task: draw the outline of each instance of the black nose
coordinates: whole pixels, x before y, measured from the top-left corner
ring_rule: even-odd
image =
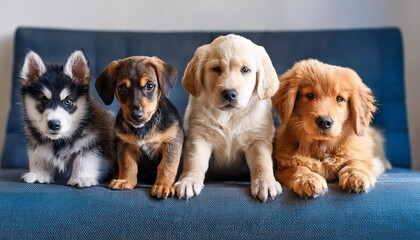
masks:
[[[58,131],[61,127],[61,122],[58,120],[49,120],[48,123],[49,130],[50,129],[54,131]]]
[[[318,127],[323,130],[327,130],[331,128],[333,126],[334,122],[331,118],[332,117],[326,116],[320,116],[316,118],[315,121]]]
[[[238,92],[234,89],[226,89],[222,91],[222,96],[226,101],[231,102],[235,101],[238,95]]]
[[[143,111],[139,109],[134,109],[136,110],[132,110],[131,115],[131,116],[135,121],[139,121],[143,118],[144,114],[144,112]]]

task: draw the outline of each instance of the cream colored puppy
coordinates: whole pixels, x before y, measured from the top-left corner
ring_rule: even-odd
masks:
[[[187,134],[184,155],[183,172],[175,186],[178,197],[188,199],[200,193],[204,185],[204,179],[207,171],[215,176],[236,177],[241,173],[241,167],[247,164],[251,175],[251,194],[262,201],[266,201],[268,197],[273,198],[282,191],[280,184],[274,179],[272,157],[272,141],[275,129],[273,123],[271,98],[279,88],[279,81],[270,59],[264,48],[241,36],[231,34],[219,37],[209,44],[199,47],[187,66],[182,81],[183,86],[190,94],[189,100],[185,115],[185,130]]]

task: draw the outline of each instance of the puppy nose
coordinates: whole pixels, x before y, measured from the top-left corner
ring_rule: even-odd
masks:
[[[137,110],[133,110],[131,113],[131,117],[136,121],[140,121],[143,118],[144,114],[145,113],[141,110],[139,109],[135,109]]]
[[[226,89],[222,91],[222,96],[226,101],[231,102],[235,100],[236,100],[237,96],[238,96],[238,92],[234,89]]]
[[[315,121],[317,125],[320,129],[325,130],[329,129],[333,126],[334,122],[331,118],[332,117],[326,116],[320,116],[316,118]]]
[[[49,120],[48,123],[49,130],[50,129],[54,131],[58,131],[61,127],[61,122],[58,120]]]

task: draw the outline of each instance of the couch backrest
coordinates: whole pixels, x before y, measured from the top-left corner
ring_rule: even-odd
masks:
[[[382,29],[345,30],[313,31],[269,32],[235,32],[250,39],[257,44],[265,47],[279,75],[289,68],[297,61],[309,58],[316,58],[326,63],[350,67],[357,71],[367,85],[371,87],[378,101],[380,110],[375,116],[373,124],[383,129],[386,139],[386,154],[394,166],[410,168],[410,149],[407,122],[404,87],[403,60],[403,51],[400,31],[395,28],[384,28]],[[63,63],[70,53],[76,49],[84,49],[90,64],[92,77],[91,86],[91,92],[99,99],[93,84],[98,73],[113,60],[133,55],[154,55],[175,66],[179,72],[178,81],[170,97],[183,116],[187,102],[188,95],[180,83],[186,65],[192,57],[196,48],[227,32],[120,32],[86,31],[24,28],[20,28],[16,30],[15,41],[12,98],[2,159],[2,168],[28,168],[28,163],[23,130],[19,91],[20,83],[18,72],[28,49],[38,52],[45,61]],[[118,107],[118,103],[114,101],[110,108],[115,111]]]

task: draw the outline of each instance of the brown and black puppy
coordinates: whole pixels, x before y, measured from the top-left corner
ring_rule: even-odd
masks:
[[[168,64],[156,57],[135,56],[112,62],[101,72],[96,81],[96,88],[104,103],[108,105],[112,103],[115,94],[121,106],[116,118],[115,126],[117,155],[119,167],[119,177],[110,181],[109,188],[118,190],[127,189],[132,189],[138,184],[138,169],[142,172],[139,177],[152,174],[157,177],[150,193],[157,198],[165,198],[173,195],[174,191],[173,187],[180,160],[184,136],[178,112],[174,105],[167,98],[176,82],[177,71],[172,65]]]

